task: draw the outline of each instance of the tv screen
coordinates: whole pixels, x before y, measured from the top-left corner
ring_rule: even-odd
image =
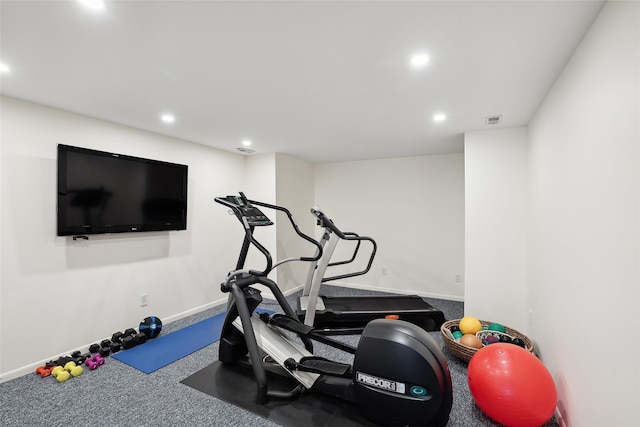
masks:
[[[188,167],[184,165],[58,144],[58,187],[57,232],[58,236],[130,232],[138,232],[186,229]]]

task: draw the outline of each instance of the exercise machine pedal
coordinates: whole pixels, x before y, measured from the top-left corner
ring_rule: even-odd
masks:
[[[314,328],[282,314],[277,313],[270,317],[269,323],[300,335],[304,335],[306,336],[310,334],[314,331]]]
[[[293,370],[294,369],[301,371],[333,376],[342,377],[351,376],[352,372],[351,365],[333,361],[319,356],[310,356],[301,358],[299,362],[295,362],[295,360],[291,358],[285,361],[285,366],[289,369]]]

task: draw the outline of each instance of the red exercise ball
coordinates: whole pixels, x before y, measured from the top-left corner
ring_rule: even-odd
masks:
[[[516,345],[505,343],[496,343],[479,349],[471,359],[468,366],[468,383],[470,391],[476,403],[484,413],[495,421],[509,427],[539,427],[549,420],[552,416],[557,403],[557,392],[552,376],[540,360],[528,351]]]

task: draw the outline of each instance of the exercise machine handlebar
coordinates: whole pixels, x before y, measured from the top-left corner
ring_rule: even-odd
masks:
[[[315,206],[311,208],[311,212],[317,219],[319,227],[320,226],[331,231],[341,239],[347,241],[353,241],[357,242],[352,257],[348,260],[330,263],[326,266],[328,267],[347,264],[353,262],[355,259],[362,241],[367,241],[371,243],[372,249],[368,262],[365,268],[360,271],[322,278],[322,283],[326,282],[363,275],[367,273],[371,267],[377,251],[377,245],[374,239],[365,236],[361,236],[356,233],[350,232],[342,232],[329,217],[323,212],[319,206]]]
[[[342,232],[326,214],[324,214],[319,206],[317,205],[311,208],[311,213],[316,217],[318,221],[318,225],[324,228],[328,228],[342,239],[345,239],[346,237],[345,233]]]
[[[322,248],[321,244],[301,231],[295,221],[290,211],[283,207],[253,200],[247,199],[244,193],[240,192],[238,196],[214,197],[216,202],[228,207],[236,216],[243,225],[245,232],[245,238],[241,254],[236,270],[240,270],[243,268],[247,250],[251,243],[266,258],[266,267],[261,271],[252,269],[246,271],[253,276],[267,276],[276,266],[281,264],[286,261],[291,261],[295,260],[299,261],[312,262],[319,260],[322,255]],[[298,236],[316,246],[316,254],[312,257],[304,257],[292,258],[278,263],[274,265],[271,255],[267,249],[254,237],[253,232],[256,226],[266,226],[273,225],[273,222],[255,206],[265,207],[285,213],[292,227]]]
[[[298,260],[308,262],[313,262],[319,260],[322,255],[322,247],[320,243],[300,230],[291,213],[289,210],[283,207],[253,200],[248,200],[251,204],[268,208],[280,211],[286,214],[289,221],[292,227],[298,236],[302,238],[315,246],[317,250],[316,254],[312,257],[299,257]]]
[[[351,258],[347,260],[331,262],[328,264],[328,268],[329,267],[348,264],[354,261],[355,260],[360,247],[361,241],[362,240],[357,240],[357,242],[353,252]],[[354,236],[359,237],[359,235],[355,233],[350,232],[346,232],[343,234],[350,236]]]
[[[248,273],[255,276],[267,276],[272,269],[273,262],[270,254],[267,249],[254,238],[253,233],[255,226],[264,226],[273,224],[266,216],[259,222],[254,220],[255,215],[249,215],[249,213],[255,213],[248,205],[248,201],[242,192],[240,197],[233,196],[221,197],[215,197],[215,201],[225,206],[229,207],[238,218],[243,225],[245,230],[245,237],[241,253],[245,256],[249,246],[249,244],[253,244],[266,259],[266,265],[263,271],[249,269]],[[243,265],[238,265],[236,270],[240,270]],[[241,263],[239,259],[239,263],[244,264],[244,258]],[[231,200],[235,197],[235,201]]]

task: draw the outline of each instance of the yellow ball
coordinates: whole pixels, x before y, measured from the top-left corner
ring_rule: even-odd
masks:
[[[480,322],[477,318],[470,316],[465,316],[460,320],[459,325],[460,331],[464,334],[475,334],[481,330],[482,326]]]

